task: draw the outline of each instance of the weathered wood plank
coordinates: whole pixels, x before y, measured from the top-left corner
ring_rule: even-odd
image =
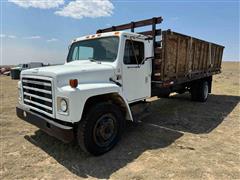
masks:
[[[191,78],[196,72],[203,74],[208,72],[212,73],[216,71],[218,73],[221,67],[222,55],[224,47],[216,44],[194,38],[170,31],[162,31],[162,41],[163,45],[162,50],[162,62],[161,66],[162,70],[161,80],[163,81],[176,79],[180,77],[185,77],[187,76]]]

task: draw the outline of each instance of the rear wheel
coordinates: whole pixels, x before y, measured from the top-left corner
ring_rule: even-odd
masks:
[[[194,83],[191,88],[191,97],[193,101],[205,102],[207,100],[209,92],[209,85],[207,81],[201,81]]]
[[[89,111],[84,114],[83,118],[80,122],[78,128],[77,136],[78,142],[80,146],[84,151],[97,156],[105,153],[110,150],[116,145],[120,138],[122,133],[124,123],[124,119],[121,111],[115,104],[107,103],[100,103],[92,107]]]

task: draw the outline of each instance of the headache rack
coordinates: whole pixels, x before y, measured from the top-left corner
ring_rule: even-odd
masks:
[[[152,76],[152,80],[157,80],[158,75],[161,67],[160,65],[161,61],[161,37],[157,42],[157,36],[159,36],[159,38],[162,34],[162,30],[161,29],[157,29],[157,24],[158,24],[162,23],[163,19],[162,17],[153,17],[153,18],[129,23],[116,26],[108,27],[110,28],[101,29],[97,30],[97,33],[102,33],[115,31],[130,30],[134,33],[136,28],[147,26],[152,26],[152,30],[148,31],[141,32],[137,32],[135,33],[141,34],[147,36],[151,36],[153,40],[154,48],[154,57],[152,65],[152,72],[153,70]]]

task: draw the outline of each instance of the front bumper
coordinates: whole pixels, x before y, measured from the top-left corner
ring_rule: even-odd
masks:
[[[66,126],[55,122],[53,120],[49,119],[31,111],[20,105],[19,104],[16,108],[16,112],[18,117],[25,121],[34,125],[41,129],[48,134],[55,137],[60,140],[66,143],[71,142],[74,138],[74,136],[73,127]]]

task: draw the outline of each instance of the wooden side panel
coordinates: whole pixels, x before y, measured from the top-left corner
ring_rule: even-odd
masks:
[[[190,44],[190,38],[185,38],[177,35],[173,33],[171,34],[170,35],[167,31],[163,32],[163,40],[164,56],[163,61],[165,64],[164,71],[164,75],[162,78],[166,80],[179,77],[184,76],[190,67],[188,67],[188,63],[192,63],[188,60],[192,59],[188,56],[190,56],[189,52]]]
[[[177,57],[178,51],[177,53],[178,45],[178,39],[176,37],[172,36],[171,37],[167,37],[166,52],[168,53],[166,58],[165,72],[168,78],[169,77],[175,77],[176,75],[176,65]]]
[[[156,49],[155,47],[155,58],[153,62],[154,64],[154,70],[153,68],[154,77],[153,75],[154,79],[152,80],[159,81],[161,80],[162,68],[163,63],[162,60],[162,49],[161,47],[157,47]]]
[[[203,50],[202,65],[201,71],[202,70],[203,71],[208,68],[208,64],[207,66],[208,60],[208,58],[209,54],[208,56],[209,50],[209,45],[205,43],[203,43],[203,48],[204,46]]]
[[[175,63],[178,64],[177,69],[177,76],[184,76],[185,73],[187,68],[188,51],[188,49],[189,39],[184,38],[180,38],[179,36],[178,40],[179,38],[178,47],[178,58],[175,59],[179,61]]]
[[[164,81],[177,79],[178,78],[182,78],[186,77],[191,78],[192,75],[197,74],[202,74],[217,71],[219,71],[221,67],[222,57],[224,47],[216,44],[207,42],[199,39],[184,35],[175,32],[167,31],[162,31],[162,37],[163,47],[161,64],[162,71],[160,79]]]
[[[212,58],[212,65],[211,65],[213,69],[215,69],[221,67],[221,61],[223,52],[223,48],[213,44],[212,46],[211,44]]]

